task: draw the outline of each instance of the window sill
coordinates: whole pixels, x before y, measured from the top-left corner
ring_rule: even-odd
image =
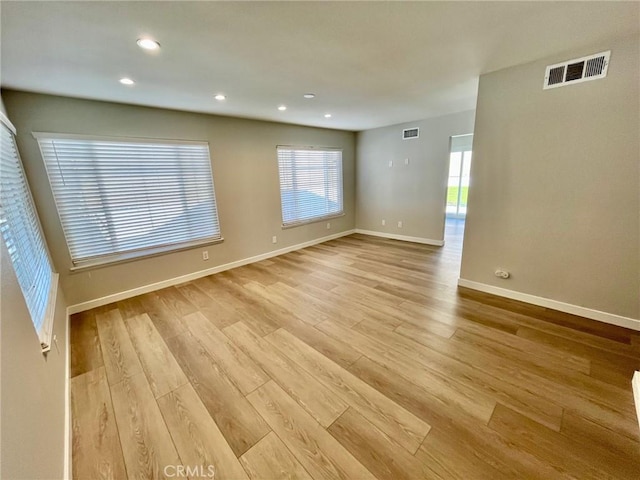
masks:
[[[56,273],[52,273],[51,280],[51,284],[48,296],[48,302],[44,320],[41,328],[38,334],[43,355],[46,355],[51,349],[54,322],[55,318],[55,309],[57,301],[59,275]]]
[[[207,245],[222,243],[225,238],[203,240],[177,245],[173,245],[144,249],[117,255],[111,255],[107,257],[82,262],[70,268],[71,273],[77,273],[93,269],[130,262],[153,257],[195,248]]]
[[[282,229],[287,229],[309,224],[328,220],[345,216],[344,212],[340,213],[321,217],[318,217],[298,222],[291,223],[287,224],[282,224]]]

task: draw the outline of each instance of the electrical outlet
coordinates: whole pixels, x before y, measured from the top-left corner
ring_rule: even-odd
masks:
[[[272,243],[275,244],[277,243],[277,236],[272,236]]]
[[[326,229],[330,229],[331,227],[331,225],[329,221],[326,225]]]
[[[397,226],[399,227],[397,228],[401,228],[403,227],[403,223],[402,221],[398,221]]]
[[[409,158],[405,158],[404,161],[405,165],[409,165]]]
[[[388,163],[389,168],[393,167],[393,162],[391,159]]]
[[[385,226],[386,224],[386,220],[384,219],[383,218],[381,222],[382,226]]]
[[[209,257],[208,250],[207,252],[206,250],[202,252],[202,259],[205,261],[209,259]]]

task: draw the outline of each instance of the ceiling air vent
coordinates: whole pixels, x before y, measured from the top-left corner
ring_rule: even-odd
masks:
[[[572,60],[549,66],[546,69],[543,89],[554,88],[571,84],[581,83],[581,82],[603,78],[607,75],[607,70],[611,51],[608,51]]]
[[[415,128],[405,129],[403,131],[403,139],[411,139],[418,138],[419,136],[419,129],[420,128],[416,127]]]

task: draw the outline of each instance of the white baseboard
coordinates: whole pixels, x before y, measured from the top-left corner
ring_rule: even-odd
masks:
[[[632,380],[632,388],[638,422],[640,428],[640,371],[635,371]]]
[[[70,317],[67,311],[65,322],[66,321],[65,355],[65,411],[64,450],[64,455],[63,478],[66,480],[71,480],[72,476],[71,469],[72,442],[71,413],[70,369],[71,367],[70,360]]]
[[[444,240],[437,240],[419,237],[408,236],[389,233],[366,230],[360,229],[356,229],[355,232],[356,233],[391,239],[424,244],[438,246],[444,246]]]
[[[284,254],[355,233],[355,230],[349,230],[291,246],[257,255],[192,273],[139,287],[77,304],[69,306],[66,313],[70,315],[118,301],[133,297],[168,287],[191,281],[206,276],[224,271]]]
[[[465,279],[459,277],[458,285],[464,287],[507,298],[576,315],[606,323],[628,328],[633,330],[640,331],[640,320],[609,313],[546,298],[532,295]]]

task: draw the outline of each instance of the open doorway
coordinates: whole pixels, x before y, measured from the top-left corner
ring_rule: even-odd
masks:
[[[473,134],[451,136],[450,149],[449,172],[447,186],[447,193],[445,213],[445,236],[448,242],[458,243],[461,245],[464,232],[464,223],[467,211],[468,194],[470,182],[470,173],[472,158],[472,154]]]

